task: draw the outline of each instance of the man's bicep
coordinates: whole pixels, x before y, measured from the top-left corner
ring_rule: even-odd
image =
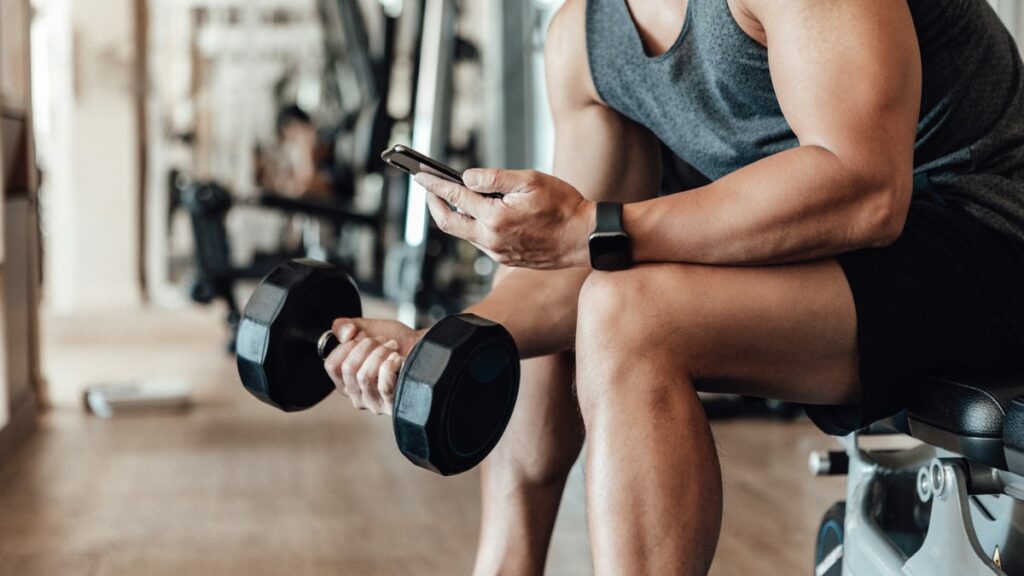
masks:
[[[650,198],[657,194],[660,183],[661,156],[657,140],[649,131],[617,113],[601,102],[591,79],[586,50],[585,17],[585,2],[581,0],[568,0],[554,17],[548,32],[545,55],[548,96],[555,127],[554,174],[577,188],[583,195],[592,200],[602,199],[630,202]]]
[[[634,202],[654,197],[659,192],[661,173],[661,156],[657,139],[648,131],[601,105],[593,105],[585,109],[574,111],[566,118],[556,119],[554,174],[573,185],[587,198],[593,200],[612,200],[622,202]]]
[[[914,24],[906,3],[883,0],[855,0],[771,2],[752,1],[768,39],[768,51],[773,83],[784,115],[803,145],[820,146],[851,162],[868,161],[911,162],[920,96],[920,61]]]

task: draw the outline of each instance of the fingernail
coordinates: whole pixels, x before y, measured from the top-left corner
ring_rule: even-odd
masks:
[[[350,340],[354,334],[356,327],[352,324],[346,324],[339,330],[338,337],[340,342],[344,343]]]
[[[389,340],[383,345],[386,347],[391,349],[396,350],[399,348],[397,341],[392,339],[393,340]]]
[[[464,172],[463,176],[463,180],[464,184],[468,187],[475,187],[480,185],[481,178],[479,170],[472,169]]]

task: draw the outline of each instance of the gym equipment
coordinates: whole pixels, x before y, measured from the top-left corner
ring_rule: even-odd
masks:
[[[459,150],[453,144],[453,107],[458,95],[453,76],[456,64],[479,60],[479,51],[459,35],[459,3],[455,0],[424,0],[423,5],[415,104],[412,116],[412,141],[402,143],[428,156],[460,168],[482,165],[476,157],[475,137],[470,133],[467,144]],[[386,259],[384,284],[402,291],[390,295],[399,303],[399,317],[408,324],[417,325],[465,305],[463,280],[472,281],[477,274],[471,274],[469,278],[454,278],[443,273],[460,267],[454,261],[465,255],[456,245],[462,242],[443,233],[434,226],[428,214],[425,190],[403,174],[407,189],[402,237],[406,246],[392,249]]]
[[[799,405],[772,399],[768,399],[730,394],[700,392],[699,396],[707,418],[711,420],[718,420],[744,418],[771,418],[786,421],[791,421],[803,415],[803,408]]]
[[[417,48],[400,50],[400,45],[412,43],[406,36],[422,27],[419,2],[398,4],[384,0],[361,7],[359,0],[316,0],[324,35],[323,96],[317,113],[322,139],[334,142],[334,163],[338,192],[332,200],[295,199],[267,190],[259,190],[252,201],[241,201],[214,182],[192,182],[182,174],[171,175],[172,197],[180,197],[192,220],[196,257],[196,278],[192,288],[191,298],[202,305],[221,298],[228,304],[229,351],[233,350],[239,312],[232,293],[239,280],[259,280],[281,261],[294,257],[311,256],[355,268],[352,264],[359,261],[362,274],[357,275],[364,289],[379,293],[387,245],[395,234],[392,194],[385,188],[380,194],[379,208],[360,206],[353,200],[357,190],[379,189],[384,166],[378,153],[388,145],[398,124],[407,119],[390,115],[388,108],[395,84],[411,83],[415,80],[394,75],[392,68],[399,55],[415,58]],[[280,213],[303,224],[303,243],[299,249],[283,248],[273,254],[258,254],[254,261],[238,267],[230,262],[230,238],[224,222],[232,207],[242,204]],[[372,256],[353,248],[355,237],[372,244]],[[414,99],[415,91],[411,88],[394,91]],[[320,231],[336,240],[320,243]],[[379,12],[368,23],[365,9]]]
[[[393,414],[394,433],[400,450],[414,464],[444,475],[458,474],[475,466],[492,450],[509,422],[517,395],[519,382],[519,355],[513,338],[501,325],[471,314],[460,314],[444,318],[431,328],[411,351],[397,381]],[[307,409],[320,402],[335,389],[322,362],[339,343],[330,330],[333,319],[361,316],[360,296],[352,279],[339,268],[310,259],[295,259],[278,266],[262,281],[247,304],[238,328],[237,361],[240,377],[246,389],[263,402],[288,412]]]
[[[831,507],[821,523],[815,550],[815,576],[1024,574],[1024,445],[1024,374],[950,375],[927,378],[917,385],[908,410],[839,439],[845,450],[811,454],[810,469],[814,475],[847,475],[846,500]],[[894,449],[890,438],[885,446],[871,447],[878,435],[909,435],[906,447]]]
[[[229,328],[228,351],[234,353],[235,335],[240,315],[234,292],[235,284],[241,280],[259,280],[284,259],[326,252],[317,234],[304,234],[302,245],[292,250],[280,250],[269,253],[257,252],[249,263],[243,266],[232,264],[230,257],[230,241],[225,222],[229,210],[234,206],[243,205],[273,210],[289,215],[303,217],[306,228],[314,230],[319,222],[325,222],[339,229],[356,226],[375,229],[377,222],[374,217],[352,212],[332,203],[312,200],[294,199],[266,193],[252,200],[235,200],[228,190],[214,182],[193,182],[182,173],[175,173],[172,188],[190,215],[195,245],[196,274],[189,293],[193,301],[204,305],[221,298],[229,308],[226,320]],[[306,240],[307,236],[313,238],[312,243]]]

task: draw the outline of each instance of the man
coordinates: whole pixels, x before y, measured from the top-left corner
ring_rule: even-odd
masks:
[[[595,568],[598,574],[701,574],[711,564],[720,525],[721,487],[717,457],[697,389],[762,396],[805,403],[816,423],[831,433],[845,433],[903,408],[914,380],[948,368],[1017,368],[1024,355],[1024,71],[1011,38],[984,0],[569,0],[550,27],[547,52],[548,82],[557,135],[554,175],[496,170],[468,170],[465,188],[423,176],[433,218],[443,230],[471,241],[513,271],[504,272],[490,295],[470,310],[506,325],[524,353],[523,384],[512,423],[483,469],[483,522],[476,573],[540,574],[566,475],[586,438],[587,505]],[[327,361],[327,370],[357,407],[389,411],[396,370],[419,334],[391,322],[340,320],[334,325],[343,343]],[[713,181],[690,192],[657,198],[659,139]],[[601,233],[587,243],[598,218]],[[500,200],[476,192],[505,192]]]
[[[294,198],[335,200],[344,194],[349,183],[343,170],[337,165],[333,156],[333,143],[322,140],[311,117],[299,107],[293,104],[282,108],[278,113],[276,123],[277,142],[271,147],[258,155],[259,172],[257,178],[261,186],[276,194]]]

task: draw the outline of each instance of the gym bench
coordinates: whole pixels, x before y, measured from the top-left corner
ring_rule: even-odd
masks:
[[[845,451],[811,454],[811,470],[818,475],[847,474],[846,501],[833,505],[822,522],[818,535],[815,562],[815,576],[856,575],[929,575],[1024,574],[1024,371],[1015,374],[935,376],[917,384],[913,401],[905,412],[840,439]],[[865,448],[867,436],[906,434],[920,441],[915,446],[899,450]]]

